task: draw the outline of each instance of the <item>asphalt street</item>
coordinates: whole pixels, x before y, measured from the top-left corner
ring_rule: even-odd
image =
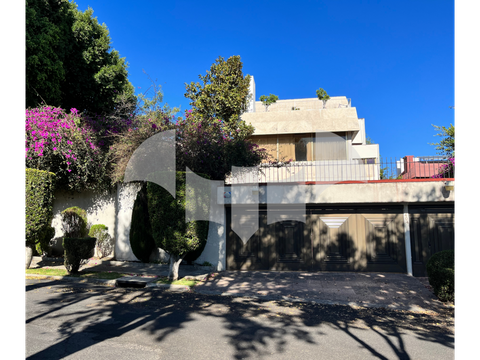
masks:
[[[252,298],[170,292],[159,289],[129,289],[47,280],[26,280],[26,359],[35,359],[261,359],[454,359],[453,311],[435,315],[380,308],[371,308],[264,300]]]

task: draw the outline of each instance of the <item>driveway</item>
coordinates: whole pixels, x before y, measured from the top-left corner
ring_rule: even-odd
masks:
[[[405,274],[391,273],[356,273],[334,272],[292,272],[262,271],[226,271],[218,274],[211,280],[200,284],[195,287],[195,292],[207,294],[238,295],[260,297],[270,299],[281,299],[295,301],[308,301],[320,304],[335,304],[377,307],[421,312],[426,311],[437,311],[453,305],[443,305],[428,288],[428,279],[420,279]]]
[[[333,304],[374,307],[382,307],[393,309],[422,312],[429,311],[436,312],[451,309],[454,305],[441,303],[428,287],[428,279],[412,277],[406,274],[396,273],[326,272],[274,271],[224,271],[213,274],[190,265],[180,265],[179,277],[205,275],[209,275],[208,280],[195,286],[193,292],[205,294],[258,297],[271,300],[280,299],[294,301],[308,301],[320,304]],[[101,260],[92,258],[86,265],[80,268],[95,271],[108,271],[128,273],[138,275],[166,276],[168,272],[168,265],[146,264],[138,262],[127,262],[108,260]],[[63,260],[43,260],[37,256],[32,263],[31,268],[43,267],[64,269]]]

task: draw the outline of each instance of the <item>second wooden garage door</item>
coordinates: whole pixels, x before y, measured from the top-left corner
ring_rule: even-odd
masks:
[[[275,222],[268,225],[266,209],[261,209],[258,214],[259,218],[259,229],[245,245],[230,227],[227,233],[227,268],[233,270],[294,270],[317,271],[363,271],[406,272],[404,242],[403,219],[400,208],[360,208],[314,209],[307,209],[305,222],[288,220],[283,220],[280,212]],[[231,212],[227,208],[227,223],[230,224]]]

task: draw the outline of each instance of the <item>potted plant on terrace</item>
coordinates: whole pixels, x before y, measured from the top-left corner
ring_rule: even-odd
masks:
[[[330,97],[327,93],[323,88],[319,88],[316,92],[318,99],[322,101],[323,103],[323,108],[325,109],[326,104]]]
[[[65,251],[64,264],[69,274],[75,274],[79,272],[80,265],[90,258],[95,247],[96,242],[96,238],[88,236],[88,227],[86,211],[78,207],[70,207],[61,212],[62,223],[62,227],[64,234],[63,246]]]
[[[278,96],[274,95],[275,94],[271,94],[267,97],[266,95],[262,95],[260,96],[260,100],[263,104],[264,105],[266,110],[264,111],[268,111],[268,107],[274,103],[279,99]]]

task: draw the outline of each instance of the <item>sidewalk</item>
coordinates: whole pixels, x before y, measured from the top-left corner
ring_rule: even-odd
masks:
[[[212,274],[204,269],[196,268],[192,265],[181,265],[179,271],[179,279],[188,276],[201,278],[206,280],[196,285],[192,290],[184,286],[168,286],[171,290],[184,291],[192,291],[196,293],[210,295],[257,297],[268,300],[283,300],[297,302],[312,302],[322,304],[334,304],[369,307],[381,307],[393,309],[420,312],[432,311],[437,312],[452,306],[441,303],[428,288],[428,279],[411,277],[406,274],[392,273],[315,272],[271,271],[225,271],[208,276]],[[108,271],[125,273],[131,275],[131,280],[146,275],[153,277],[168,276],[168,265],[149,264],[108,260],[90,259],[89,263],[81,268],[93,271]],[[64,269],[63,259],[51,260],[34,257],[30,268],[43,267]],[[116,280],[110,280],[109,285],[114,285]]]

